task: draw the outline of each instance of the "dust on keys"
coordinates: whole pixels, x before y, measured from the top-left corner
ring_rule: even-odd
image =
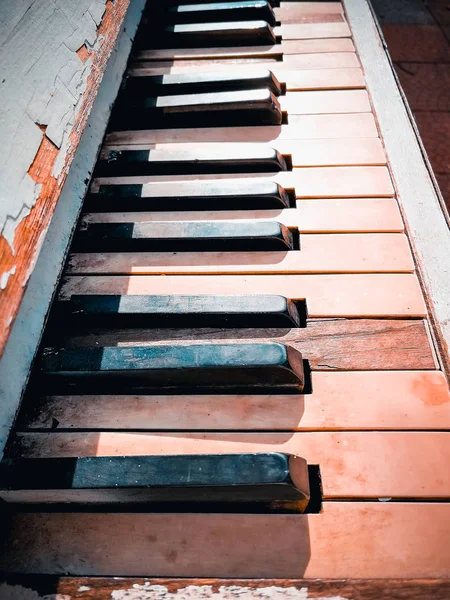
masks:
[[[280,2],[263,0],[211,3],[149,1],[72,245],[20,414],[1,467],[0,496],[8,504],[9,526],[3,541],[3,572],[84,576],[383,578],[422,578],[438,576],[448,553],[441,548],[450,540],[450,506],[437,501],[450,495],[449,394],[430,342],[427,312],[352,35],[339,2]],[[431,562],[423,556],[436,547],[441,549]]]

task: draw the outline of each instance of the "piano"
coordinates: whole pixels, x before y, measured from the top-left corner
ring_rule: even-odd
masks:
[[[419,215],[406,199],[399,164],[414,178],[414,163],[403,164],[419,145],[393,144],[394,123],[385,124],[390,103],[384,103],[376,52],[383,52],[366,1],[232,0],[225,2],[154,0],[147,3],[71,245],[23,401],[0,467],[0,493],[4,518],[0,563],[7,591],[17,586],[70,598],[201,598],[281,598],[450,598],[450,403],[448,359],[423,236],[414,224]],[[393,115],[401,97],[390,99]]]

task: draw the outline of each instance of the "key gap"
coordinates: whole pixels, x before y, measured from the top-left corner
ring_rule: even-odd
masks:
[[[292,238],[292,250],[297,251],[301,250],[300,241],[300,236],[298,228],[290,228],[290,230]]]
[[[293,169],[292,155],[290,154],[283,154],[283,156],[286,166],[286,171],[292,171]]]

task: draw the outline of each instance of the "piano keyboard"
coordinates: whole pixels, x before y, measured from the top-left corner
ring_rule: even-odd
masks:
[[[3,571],[91,576],[382,578],[442,577],[448,560],[450,474],[449,391],[433,345],[428,314],[361,67],[340,2],[246,0],[211,2],[149,2],[135,44],[135,49],[116,103],[19,417],[0,470],[0,498],[10,504],[13,517],[1,561]]]

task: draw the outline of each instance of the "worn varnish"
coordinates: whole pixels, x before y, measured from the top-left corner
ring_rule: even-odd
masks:
[[[328,600],[332,597],[341,597],[347,600],[421,600],[426,597],[436,600],[447,600],[450,595],[450,582],[444,579],[375,579],[352,580],[308,579],[266,579],[262,580],[248,579],[243,580],[229,579],[195,579],[119,578],[84,577],[80,578],[43,576],[11,577],[0,588],[0,592],[9,590],[19,593],[17,587],[33,590],[42,595],[57,593],[68,596],[74,600],[110,600],[112,593],[123,593],[134,594],[144,600],[150,600],[156,594],[164,600],[173,600],[175,594],[178,600],[190,598],[195,599],[231,600],[244,593],[250,599],[270,598],[280,600],[288,593],[295,598],[303,600],[306,592],[308,598]]]
[[[300,351],[313,370],[325,371],[340,370],[399,370],[410,369],[414,370],[435,369],[437,365],[434,353],[430,347],[426,324],[420,320],[379,320],[357,319],[353,320],[337,319],[310,320],[305,328],[235,329],[211,328],[189,329],[151,329],[141,328],[131,329],[71,331],[67,330],[54,330],[46,343],[56,347],[73,346],[77,347],[90,346],[94,348],[102,345],[107,346],[115,343],[120,346],[163,345],[184,345],[187,340],[191,343],[226,343],[277,342],[290,345]]]
[[[84,576],[106,576],[113,572],[118,576],[142,577],[142,573],[152,572],[167,577],[203,577],[206,571],[213,577],[265,578],[269,572],[280,578],[302,578],[375,579],[394,578],[421,579],[447,578],[450,531],[450,505],[446,503],[433,504],[425,503],[338,502],[326,504],[321,515],[210,515],[95,513],[18,513],[10,516],[2,545],[8,547],[9,540],[16,539],[7,554],[2,554],[0,567],[11,572]],[[113,552],[117,544],[122,548],[121,552]],[[271,541],[267,544],[261,543],[262,537]],[[231,553],[227,548],[227,541],[232,545]]]
[[[34,391],[23,409],[23,416],[19,422],[19,430],[82,430],[91,428],[101,430],[249,430],[373,430],[424,429],[431,430],[450,429],[450,395],[445,378],[440,371],[331,371],[311,373],[311,394],[233,395],[119,395],[73,395],[40,397],[38,389]]]
[[[426,308],[416,275],[404,274],[360,274],[340,275],[263,275],[233,276],[229,275],[211,276],[166,276],[162,277],[141,275],[137,276],[73,276],[64,278],[60,292],[60,298],[65,299],[75,294],[235,294],[238,288],[240,293],[257,294],[270,294],[276,289],[278,293],[293,299],[307,300],[308,313],[311,318],[332,317],[420,317],[426,316]]]

